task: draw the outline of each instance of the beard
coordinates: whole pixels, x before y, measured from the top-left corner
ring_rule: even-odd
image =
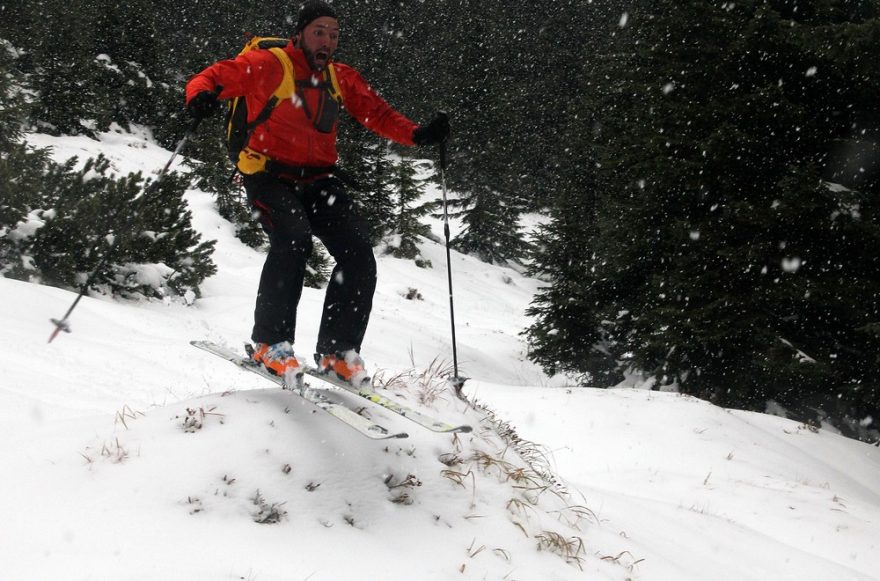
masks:
[[[303,45],[302,48],[308,62],[312,69],[320,72],[324,70],[327,66],[329,64],[332,53],[323,49],[313,51]]]

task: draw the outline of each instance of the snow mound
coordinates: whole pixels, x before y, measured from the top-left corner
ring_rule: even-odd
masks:
[[[428,571],[418,578],[445,579],[466,572],[466,578],[576,579],[586,570],[610,579],[625,579],[628,567],[594,548],[590,533],[596,518],[541,466],[541,448],[515,437],[511,430],[483,410],[474,409],[452,395],[439,378],[403,374],[395,376],[384,393],[444,420],[471,424],[476,429],[471,434],[436,434],[369,403],[363,412],[384,425],[408,431],[409,439],[374,441],[360,435],[291,392],[278,389],[230,390],[141,411],[125,405],[114,417],[100,416],[51,441],[54,460],[29,469],[32,485],[44,490],[37,515],[52,515],[51,528],[61,536],[51,553],[21,551],[16,569],[23,574],[34,567],[50,577],[62,578],[69,562],[90,564],[82,573],[93,578],[131,578],[133,570],[143,578],[226,578],[230,571],[260,579],[411,579],[413,571]],[[47,524],[38,519],[20,533],[19,547],[42,547]],[[181,558],[163,560],[161,553],[196,542],[205,549],[181,571]],[[332,395],[359,406],[357,396],[336,392]],[[48,559],[58,566],[54,571],[38,561]]]

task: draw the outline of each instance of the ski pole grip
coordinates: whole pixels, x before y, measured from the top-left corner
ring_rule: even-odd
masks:
[[[203,118],[204,117],[195,117],[189,126],[187,130],[187,136],[195,133]],[[223,85],[217,85],[212,92],[219,97],[219,96],[223,89]]]

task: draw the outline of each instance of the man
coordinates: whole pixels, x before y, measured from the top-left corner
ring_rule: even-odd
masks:
[[[205,117],[218,109],[218,99],[245,98],[248,115],[248,131],[238,164],[250,204],[269,237],[270,247],[260,279],[252,336],[254,359],[290,383],[300,384],[303,372],[293,350],[296,314],[313,235],[319,238],[336,262],[326,293],[315,358],[320,370],[357,385],[368,380],[359,354],[370,313],[376,282],[376,264],[368,236],[368,226],[342,185],[332,174],[337,159],[336,142],[337,115],[341,107],[374,133],[404,145],[432,145],[442,143],[449,135],[449,120],[441,112],[427,126],[416,125],[381,99],[352,67],[331,61],[341,32],[333,7],[321,1],[307,1],[301,8],[293,37],[281,56],[268,50],[251,50],[234,59],[217,62],[193,77],[186,86],[187,109],[195,118]],[[293,66],[296,93],[289,99],[279,100],[265,119],[259,117],[284,78],[285,55]]]

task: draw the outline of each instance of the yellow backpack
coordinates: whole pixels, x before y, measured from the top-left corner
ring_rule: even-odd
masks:
[[[250,175],[264,170],[268,160],[266,156],[246,146],[255,127],[267,120],[276,106],[284,99],[292,99],[297,92],[295,70],[291,60],[283,49],[288,43],[289,39],[274,37],[258,37],[254,36],[246,43],[239,56],[257,48],[268,50],[277,58],[283,69],[283,79],[266,104],[253,121],[249,122],[246,101],[244,97],[233,98],[229,103],[226,140],[230,159],[243,174]],[[335,124],[342,101],[342,97],[333,64],[329,63],[323,74],[323,82],[317,87],[325,89],[333,107],[321,106],[321,118],[313,121],[318,131],[329,132]]]

